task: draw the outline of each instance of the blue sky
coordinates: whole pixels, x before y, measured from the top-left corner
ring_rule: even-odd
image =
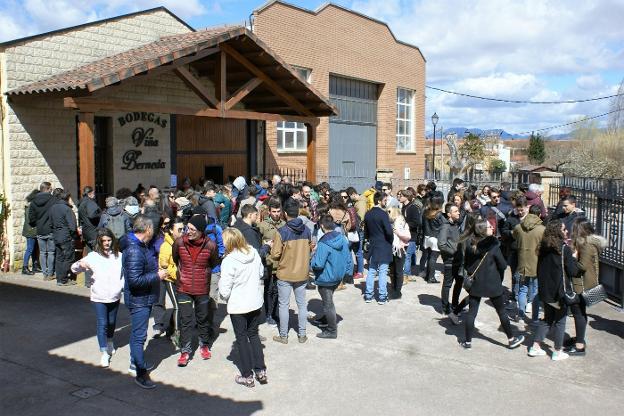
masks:
[[[624,0],[337,0],[336,3],[386,22],[399,39],[419,46],[427,59],[427,83],[436,87],[483,96],[527,100],[565,100],[597,97],[616,93],[624,73]],[[247,20],[254,9],[265,3],[260,0],[165,0],[158,2],[147,0],[0,0],[0,42],[144,9],[164,5],[197,29],[227,23],[241,23]],[[506,105],[463,98],[426,90],[426,124],[435,110],[439,116],[442,127],[501,128],[513,133],[527,131],[565,123],[609,111],[610,100],[589,103],[545,106],[533,105]],[[293,4],[310,9],[318,8],[324,2],[309,0],[291,0]],[[548,131],[553,134],[567,132],[568,128]],[[607,123],[606,117],[599,122]]]

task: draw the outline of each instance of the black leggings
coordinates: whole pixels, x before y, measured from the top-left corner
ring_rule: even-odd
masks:
[[[474,329],[474,324],[479,308],[481,297],[469,295],[469,309],[465,325],[465,342],[471,342]],[[504,300],[502,295],[494,297],[491,297],[490,300],[495,308],[504,331],[508,338],[512,338],[513,334],[509,320],[509,319],[504,310]]]
[[[404,255],[399,257],[397,256],[393,256],[393,261],[391,265],[392,269],[392,288],[396,294],[401,294],[403,284],[404,276],[404,270],[403,270],[406,258],[404,253]]]
[[[574,318],[576,334],[576,343],[585,344],[585,337],[587,325],[587,320],[586,305],[583,297],[579,295],[580,303],[575,304],[570,306],[570,310]]]

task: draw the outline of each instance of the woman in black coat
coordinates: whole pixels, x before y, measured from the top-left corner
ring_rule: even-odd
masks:
[[[429,200],[428,205],[423,214],[423,230],[424,234],[423,251],[423,255],[420,262],[421,267],[425,272],[424,276],[428,283],[440,283],[435,277],[435,267],[439,254],[439,250],[437,245],[437,241],[439,237],[440,230],[444,221],[444,215],[442,210],[442,206],[444,202],[443,198],[434,197]],[[424,267],[426,261],[426,269]]]
[[[569,294],[573,294],[571,279],[579,275],[579,268],[576,258],[577,254],[565,243],[566,235],[565,225],[559,219],[553,219],[547,223],[539,249],[537,272],[539,296],[544,305],[544,319],[538,322],[533,343],[529,350],[528,355],[532,357],[546,355],[545,351],[541,349],[540,343],[543,342],[549,330],[554,327],[554,350],[551,357],[554,361],[566,359],[568,355],[562,349],[564,338],[569,299],[566,299]]]
[[[466,349],[471,348],[472,335],[474,330],[474,324],[482,297],[489,298],[497,313],[504,331],[508,338],[508,346],[511,350],[521,345],[524,340],[524,336],[514,336],[509,320],[505,312],[502,282],[500,276],[507,266],[506,261],[501,252],[498,240],[493,235],[493,228],[488,221],[482,219],[477,221],[472,232],[465,236],[465,258],[464,263],[467,275],[472,277],[474,281],[469,292],[469,310],[465,324],[465,340],[459,344]]]

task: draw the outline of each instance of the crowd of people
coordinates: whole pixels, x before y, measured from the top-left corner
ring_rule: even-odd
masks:
[[[297,342],[306,343],[308,321],[322,330],[315,336],[325,339],[337,339],[338,333],[334,292],[364,279],[363,301],[383,305],[402,298],[403,285],[422,279],[429,284],[440,284],[435,268],[440,256],[442,263],[440,310],[454,325],[464,324],[465,334],[459,345],[470,350],[482,298],[488,298],[496,311],[510,349],[518,348],[526,339],[510,323],[527,322],[533,337],[527,353],[532,357],[546,355],[541,346],[549,329],[555,330],[553,361],[586,354],[587,305],[583,293],[599,285],[599,256],[606,244],[576,205],[576,198],[564,189],[559,203],[549,214],[541,197],[541,185],[534,184],[512,191],[509,183],[502,183],[500,188],[467,186],[462,179],[455,179],[446,198],[433,181],[393,192],[392,184],[379,182],[360,194],[354,187],[336,191],[328,184],[292,183],[290,178],[276,175],[270,179],[239,177],[224,186],[201,180],[195,187],[186,179],[180,188],[160,189],[154,186],[119,190],[99,207],[93,187],[86,186],[76,205],[68,192],[44,182],[26,198],[24,232],[27,242],[22,274],[43,273],[43,280],[55,280],[58,286],[75,285],[76,273],[84,273],[96,314],[101,367],[108,367],[115,351],[114,335],[121,296],[131,317],[130,371],[141,388],[155,388],[148,374],[153,366],[146,361],[144,351],[150,317],[154,317],[153,337],[170,337],[179,350],[178,367],[186,367],[194,357],[194,322],[197,329],[200,359],[209,360],[216,333],[214,318],[218,303],[226,302],[236,339],[240,372],[234,381],[249,388],[268,381],[259,325],[265,324],[277,328],[273,341],[284,345],[289,343],[289,304],[293,293],[297,308]],[[309,319],[305,291],[318,289],[323,312]],[[565,339],[565,323],[569,313],[575,320],[576,337]],[[508,266],[511,270],[511,284],[506,288],[504,278]],[[167,297],[174,308],[167,308]]]

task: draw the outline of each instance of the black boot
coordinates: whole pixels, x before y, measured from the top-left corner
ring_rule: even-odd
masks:
[[[22,269],[22,274],[25,275],[34,275],[35,273],[27,268],[25,265]]]
[[[32,268],[33,273],[41,273],[42,271],[42,270],[38,261],[33,261],[33,270]]]

